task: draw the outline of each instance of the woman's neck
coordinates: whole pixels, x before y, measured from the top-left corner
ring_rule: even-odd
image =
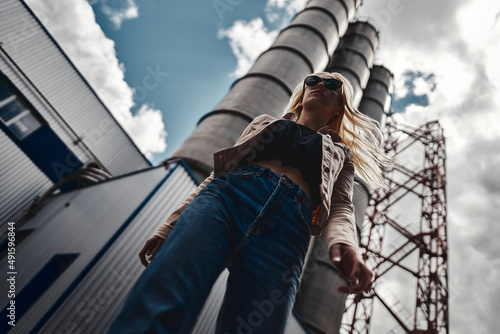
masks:
[[[319,129],[326,125],[324,121],[325,120],[320,119],[317,117],[310,117],[313,116],[307,113],[301,113],[296,123],[306,126],[313,130],[317,132]]]

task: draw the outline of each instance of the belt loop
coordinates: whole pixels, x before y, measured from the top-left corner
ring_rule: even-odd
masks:
[[[261,177],[263,174],[265,170],[264,167],[260,166],[255,164],[256,167],[257,165],[257,169],[256,173],[258,177]]]
[[[289,186],[293,186],[293,185],[291,181],[288,176],[285,175],[287,174],[282,174],[281,177],[283,183]]]
[[[302,198],[303,189],[299,188],[295,196],[294,201],[296,203],[300,202]]]

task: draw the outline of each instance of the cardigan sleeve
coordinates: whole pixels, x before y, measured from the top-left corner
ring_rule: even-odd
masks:
[[[212,181],[214,177],[214,171],[212,171],[210,175],[192,192],[191,192],[178,208],[174,211],[158,229],[154,235],[166,240],[171,232],[183,211],[206,185]],[[241,135],[236,142],[235,145],[238,144],[241,139],[247,135],[252,131],[252,123],[255,122],[255,118],[245,129]]]
[[[205,186],[213,180],[214,176],[213,170],[210,175],[192,192],[188,196],[182,203],[167,219],[159,228],[154,235],[166,240],[168,236],[171,232],[180,216],[184,210],[187,206]]]
[[[354,208],[352,200],[353,196],[354,174],[354,161],[352,152],[347,148],[346,157],[343,166],[335,183],[331,199],[330,210],[329,214],[323,235],[324,240],[329,250],[335,244],[341,243],[346,244],[354,248],[358,254],[358,240],[354,212]]]

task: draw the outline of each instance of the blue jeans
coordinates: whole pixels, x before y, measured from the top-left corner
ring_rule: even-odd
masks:
[[[269,169],[255,164],[248,164],[217,176],[201,191],[185,209],[171,233],[150,264],[141,275],[130,293],[122,309],[112,324],[109,333],[190,333],[215,281],[226,267],[230,271],[223,303],[217,319],[216,334],[284,333],[300,284],[300,278],[311,236],[312,204],[308,195],[284,174],[280,176]]]

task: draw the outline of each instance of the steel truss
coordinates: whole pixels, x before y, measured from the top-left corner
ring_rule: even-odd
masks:
[[[375,280],[371,292],[348,297],[340,333],[369,333],[372,317],[374,303],[377,299],[397,325],[387,333],[448,333],[448,270],[447,259],[448,251],[446,217],[446,201],[445,140],[442,129],[438,121],[428,122],[416,128],[396,123],[392,117],[388,117],[384,131],[386,152],[395,158],[395,164],[383,172],[389,189],[372,193],[363,228],[361,246],[364,261],[375,273]],[[388,271],[404,270],[415,282],[416,291],[413,312],[393,293],[384,279]],[[408,223],[403,216],[395,214],[394,208],[407,197],[418,198],[411,203],[421,202],[421,214],[412,222]],[[383,243],[388,228],[398,237],[386,247]],[[418,255],[417,265],[412,266],[404,262],[413,253]],[[411,282],[405,281],[404,286],[413,286]],[[414,147],[420,147],[420,153],[415,153]]]

